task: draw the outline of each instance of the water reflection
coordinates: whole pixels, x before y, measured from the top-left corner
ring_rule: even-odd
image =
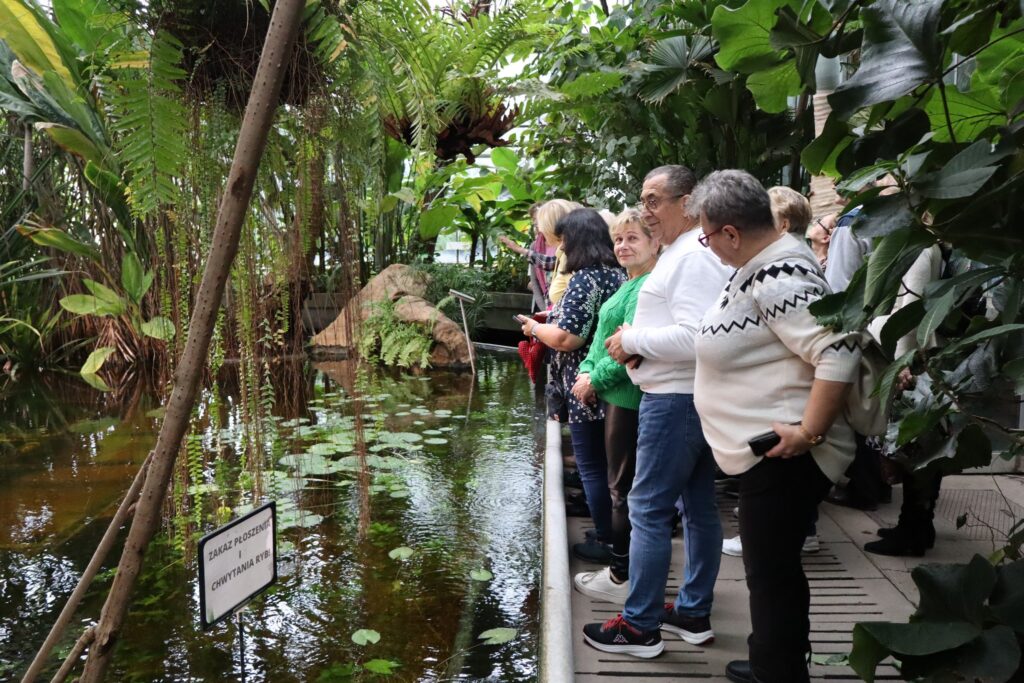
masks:
[[[341,681],[353,666],[394,667],[393,681],[483,680],[526,681],[536,679],[536,588],[539,578],[540,518],[540,461],[534,443],[535,406],[530,384],[518,363],[485,356],[470,398],[471,377],[438,371],[422,377],[372,373],[344,363],[290,370],[294,375],[274,385],[274,418],[260,428],[262,490],[273,491],[292,527],[283,532],[279,583],[246,611],[246,664],[249,681]],[[8,455],[0,468],[0,589],[0,680],[13,680],[42,639],[98,540],[114,504],[153,442],[156,403],[145,394],[127,411],[89,393],[59,405],[61,420],[22,411],[4,436]],[[151,549],[109,680],[124,681],[230,680],[240,675],[235,628],[222,625],[205,634],[199,630],[194,565],[169,543]],[[239,463],[247,448],[240,399],[227,391],[238,379],[230,368],[218,377],[219,387],[230,399],[213,406],[207,391],[196,437],[202,445],[205,506],[256,504]],[[504,645],[480,645],[479,633],[498,627],[514,628],[519,635]],[[97,617],[110,576],[79,610],[83,620]],[[360,628],[378,630],[381,642],[358,647],[350,636]],[[388,555],[400,546],[413,550],[406,560]],[[77,629],[65,639],[68,646],[81,631]]]

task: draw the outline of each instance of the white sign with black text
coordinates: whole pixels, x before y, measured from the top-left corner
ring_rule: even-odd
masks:
[[[207,535],[200,540],[198,550],[200,557],[199,571],[201,619],[205,629],[231,614],[239,607],[276,581],[276,506],[271,502]]]

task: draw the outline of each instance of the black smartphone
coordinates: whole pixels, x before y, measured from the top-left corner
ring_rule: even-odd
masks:
[[[781,442],[781,437],[774,430],[758,435],[749,440],[748,444],[752,451],[757,456],[763,456]]]

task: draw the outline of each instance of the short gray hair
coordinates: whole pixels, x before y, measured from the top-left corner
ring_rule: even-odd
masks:
[[[774,225],[769,195],[759,181],[750,174],[741,170],[730,169],[713,172],[704,178],[692,192],[688,205],[688,210],[693,217],[699,217],[702,212],[709,221],[718,226],[729,224],[742,231],[774,230]]]
[[[691,194],[697,182],[696,176],[692,170],[684,166],[672,164],[660,166],[648,172],[644,179],[644,183],[656,177],[665,176],[667,181],[666,188],[671,194],[677,194],[681,196]]]

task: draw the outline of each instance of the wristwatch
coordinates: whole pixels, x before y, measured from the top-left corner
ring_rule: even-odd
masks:
[[[803,437],[809,442],[811,446],[816,446],[825,441],[825,434],[812,435],[802,424],[798,424],[798,429]]]

